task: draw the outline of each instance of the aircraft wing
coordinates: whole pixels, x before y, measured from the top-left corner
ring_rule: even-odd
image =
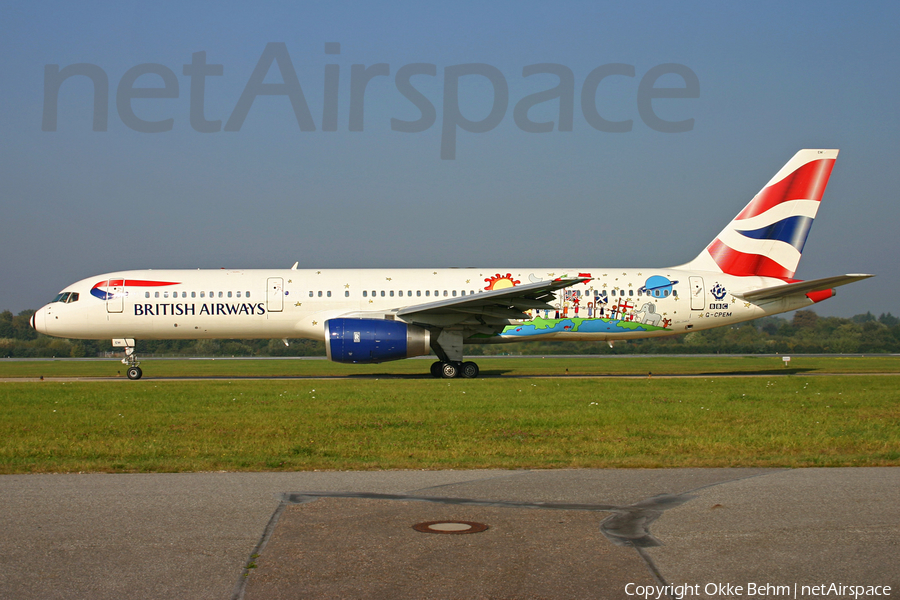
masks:
[[[522,312],[530,309],[555,310],[547,303],[555,299],[554,291],[588,281],[588,278],[578,277],[576,278],[565,278],[526,284],[498,290],[486,291],[481,293],[402,308],[396,311],[397,315],[414,321],[416,316],[435,315],[454,313],[470,314],[503,319],[526,319],[530,318]]]
[[[844,275],[780,285],[733,294],[735,296],[753,302],[772,300],[788,296],[826,290],[875,276],[870,274],[849,274]]]

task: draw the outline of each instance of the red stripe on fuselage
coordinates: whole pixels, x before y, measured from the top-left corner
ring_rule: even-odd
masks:
[[[132,287],[151,287],[164,286],[179,285],[179,282],[166,282],[143,280],[126,280],[118,279],[116,280],[103,280],[94,285],[93,288],[109,286],[115,287],[119,286]]]

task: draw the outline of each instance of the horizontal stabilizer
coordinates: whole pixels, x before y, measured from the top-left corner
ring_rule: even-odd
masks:
[[[733,294],[735,296],[750,301],[755,302],[772,300],[789,296],[827,290],[836,287],[844,285],[874,276],[870,274],[848,274],[844,275],[780,285]]]

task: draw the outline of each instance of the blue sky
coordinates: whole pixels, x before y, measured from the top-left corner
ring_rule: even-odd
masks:
[[[333,267],[556,266],[560,265],[662,267],[691,260],[797,150],[806,146],[842,149],[796,275],[808,279],[850,272],[873,272],[879,277],[838,290],[838,297],[815,307],[820,314],[900,313],[897,273],[900,171],[892,158],[900,129],[900,49],[895,30],[900,11],[893,3],[782,2],[730,4],[709,2],[565,3],[267,3],[260,7],[242,3],[0,3],[0,71],[2,111],[0,157],[0,309],[36,308],[73,280],[125,268],[194,268]],[[239,131],[197,132],[190,126],[191,80],[181,72],[195,52],[206,52],[208,64],[222,65],[223,75],[206,77],[204,118],[226,124],[265,49],[272,42],[285,44],[316,130],[301,131],[287,96],[257,96]],[[508,86],[509,102],[497,126],[481,134],[457,130],[455,160],[441,159],[446,68],[477,62],[496,68]],[[666,121],[694,120],[689,132],[656,132],[640,118],[637,99],[641,78],[653,67],[670,63],[685,65],[699,80],[699,98],[653,100],[654,112]],[[127,70],[147,62],[162,65],[177,77],[178,97],[131,100],[134,114],[145,121],[174,120],[170,132],[142,133],[129,128],[117,109],[118,86]],[[523,77],[523,67],[542,63],[565,65],[574,75],[573,131],[558,131],[558,101],[545,102],[529,111],[530,120],[555,122],[550,133],[525,133],[514,122],[514,106],[524,97],[554,87],[559,79],[547,73]],[[109,77],[107,131],[92,131],[93,88],[87,77],[72,77],[60,85],[56,131],[43,131],[45,65],[66,65],[95,64]],[[592,69],[612,63],[631,65],[636,76],[610,76],[598,86],[596,108],[607,121],[633,121],[627,133],[594,130],[581,111],[581,88]],[[436,76],[415,75],[410,82],[436,109],[436,122],[423,132],[392,131],[391,118],[415,122],[421,113],[397,88],[397,70],[412,63],[434,64]],[[364,131],[349,131],[351,65],[387,64],[390,76],[372,78],[365,90]],[[459,112],[474,122],[490,114],[495,90],[485,78],[460,78]],[[338,65],[338,131],[322,131],[326,65]],[[161,87],[161,77],[144,74],[134,87]],[[677,75],[665,75],[656,87],[683,87]],[[340,42],[340,55],[324,53],[328,42]],[[264,82],[282,81],[274,65]]]

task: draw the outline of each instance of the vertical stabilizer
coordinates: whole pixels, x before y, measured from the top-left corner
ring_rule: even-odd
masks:
[[[760,276],[793,279],[810,229],[839,151],[835,149],[805,149],[798,151],[750,202],[695,259],[679,268],[690,270],[721,272],[741,276]]]

